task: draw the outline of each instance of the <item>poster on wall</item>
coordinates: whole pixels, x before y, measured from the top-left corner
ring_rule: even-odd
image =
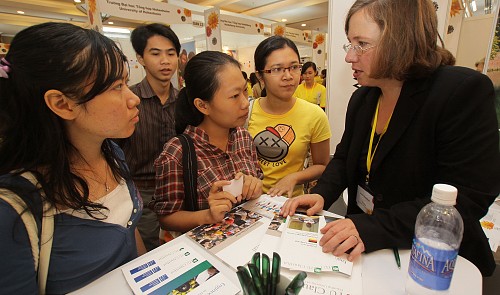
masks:
[[[218,8],[213,8],[204,11],[205,25],[206,23],[205,30],[206,40],[207,46],[207,50],[222,51],[221,29],[220,22],[220,12]]]
[[[103,27],[102,23],[100,6],[97,0],[88,0],[86,1],[87,7],[87,15],[89,26],[92,30],[99,31],[97,32],[103,33]]]
[[[446,49],[450,51],[454,56],[457,56],[459,40],[464,16],[464,10],[460,2],[461,1],[453,0],[448,8],[447,4],[442,4],[443,6],[438,6],[438,11],[448,9],[445,11],[450,11],[447,15],[448,18],[446,23],[445,32],[442,34]],[[438,12],[438,17],[440,15]],[[444,0],[439,1],[443,2]]]
[[[286,30],[286,25],[283,23],[273,23],[271,26],[271,35],[283,36],[284,38]]]
[[[321,70],[325,68],[325,63],[326,55],[325,51],[326,39],[326,34],[323,32],[313,31],[312,41],[312,50],[313,48],[312,60],[317,66],[319,72],[321,72]]]
[[[179,56],[178,77],[178,81],[179,89],[185,86],[184,81],[184,72],[188,61],[196,54],[195,41],[191,41],[193,42],[189,42],[181,44],[181,50]]]
[[[438,33],[443,39],[445,35],[447,30],[446,29],[448,14],[449,0],[432,0],[433,4],[436,10],[436,12],[438,20]],[[458,3],[458,0],[454,0],[453,2],[457,1]]]
[[[192,24],[192,14],[191,10],[174,5],[168,4],[163,2],[149,1],[123,0],[97,0],[102,13],[129,19],[172,24]],[[95,2],[96,0],[90,0]]]
[[[8,43],[0,43],[0,57],[5,57],[6,53],[7,54],[10,47],[10,44]]]

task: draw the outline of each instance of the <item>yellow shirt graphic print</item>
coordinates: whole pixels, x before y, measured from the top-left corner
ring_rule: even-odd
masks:
[[[248,129],[254,140],[258,155],[261,168],[264,172],[263,187],[264,192],[266,192],[285,176],[303,170],[304,164],[310,144],[323,141],[330,138],[330,131],[327,117],[324,111],[316,105],[311,104],[301,99],[297,99],[292,109],[285,113],[278,115],[266,113],[260,106],[260,98],[254,102],[249,122]],[[303,185],[297,185],[294,190],[293,197],[303,193]]]
[[[260,162],[264,161],[273,162],[273,166],[279,166],[280,162],[284,163],[282,160],[287,156],[291,145],[295,139],[295,133],[292,127],[288,125],[283,124],[279,124],[273,127],[266,127],[266,129],[257,134],[255,137],[260,144],[257,147],[257,153],[258,151]]]

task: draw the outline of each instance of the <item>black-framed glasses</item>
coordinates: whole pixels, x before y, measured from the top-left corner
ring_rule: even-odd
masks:
[[[267,73],[271,74],[271,76],[277,76],[282,75],[287,71],[285,70],[289,70],[290,74],[300,74],[302,69],[302,65],[300,64],[295,64],[297,65],[292,65],[288,67],[273,67],[275,68],[261,70],[260,72]]]
[[[365,47],[364,47],[360,45],[353,45],[350,43],[343,45],[343,48],[346,53],[348,53],[351,49],[359,56],[363,55],[364,53],[370,49],[375,47],[377,45],[373,45]]]

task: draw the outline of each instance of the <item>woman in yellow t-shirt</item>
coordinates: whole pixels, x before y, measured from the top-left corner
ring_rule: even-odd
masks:
[[[316,82],[315,78],[317,74],[317,68],[315,63],[311,62],[307,62],[303,65],[301,73],[304,82],[298,86],[294,94],[294,96],[305,100],[312,103],[320,106],[324,110],[326,106],[326,88],[320,83]]]
[[[293,95],[299,82],[301,72],[300,57],[296,45],[289,39],[278,36],[272,36],[261,42],[255,50],[255,65],[257,75],[266,89],[266,95],[254,101],[249,118],[248,129],[254,140],[257,150],[260,165],[264,173],[263,186],[263,191],[269,195],[296,196],[304,193],[303,184],[319,178],[329,160],[329,139],[331,135],[328,120],[324,111],[318,106],[297,98]],[[309,149],[312,155],[313,165],[303,169]]]

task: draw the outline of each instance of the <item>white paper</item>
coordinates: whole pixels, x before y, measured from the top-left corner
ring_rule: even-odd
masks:
[[[223,186],[223,191],[229,192],[230,193],[235,197],[242,195],[243,185],[243,181],[244,177],[242,175],[239,179],[235,179],[231,180],[231,184]]]
[[[486,236],[487,236],[490,247],[493,252],[496,252],[500,243],[500,205],[496,202],[491,205],[487,214],[480,221],[480,223]]]
[[[330,253],[323,253],[322,248],[319,244],[319,240],[323,236],[320,231],[326,224],[324,216],[309,216],[300,214],[296,214],[287,218],[286,225],[281,237],[281,244],[279,252],[282,258],[282,266],[294,270],[300,270],[314,273],[327,272],[337,272],[347,275],[351,275],[353,263],[347,260],[347,255],[337,257]],[[307,257],[307,259],[302,258]]]
[[[314,273],[308,273],[308,277],[304,280],[304,286],[299,294],[301,295],[335,294],[337,295],[363,295],[362,270],[362,256],[357,259],[353,265],[352,271],[350,277],[333,273],[322,272],[318,274]]]
[[[138,259],[132,264],[122,269],[125,278],[135,294],[162,295],[175,293],[180,294],[189,292],[190,295],[215,294],[235,294],[239,292],[239,288],[235,285],[209,262],[208,256],[204,256],[201,251],[188,246],[184,243],[178,243],[161,251],[142,259]]]

